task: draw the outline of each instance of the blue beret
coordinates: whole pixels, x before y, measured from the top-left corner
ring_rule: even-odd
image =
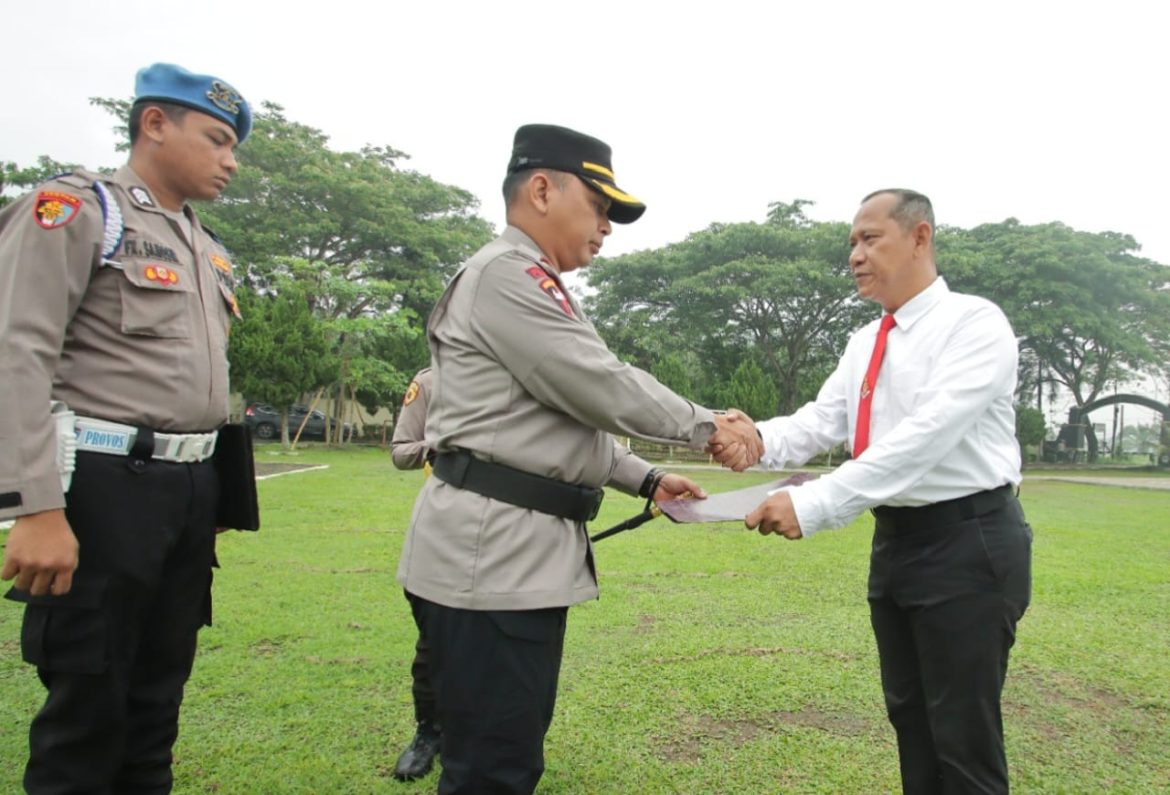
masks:
[[[238,141],[243,143],[252,128],[252,116],[249,104],[230,84],[212,76],[195,74],[175,64],[157,63],[139,70],[136,76],[135,103],[152,100],[173,103],[200,111],[223,121],[235,129]]]

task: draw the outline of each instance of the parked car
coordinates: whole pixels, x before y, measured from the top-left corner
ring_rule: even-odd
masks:
[[[303,420],[305,424],[300,439],[324,440],[326,429],[326,415],[318,409],[311,412],[304,405],[294,405],[289,407],[287,421],[289,437],[293,439]],[[257,438],[266,440],[279,438],[280,411],[269,405],[260,403],[254,403],[247,406],[244,413],[244,422]],[[343,430],[345,440],[352,436],[351,423],[344,423]],[[338,421],[331,417],[329,423],[330,428],[336,427]],[[308,413],[308,421],[304,420]]]

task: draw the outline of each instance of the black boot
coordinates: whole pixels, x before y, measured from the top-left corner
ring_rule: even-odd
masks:
[[[396,779],[402,781],[412,781],[426,776],[432,768],[434,760],[440,750],[440,734],[437,729],[429,725],[420,723],[416,733],[411,742],[398,758],[394,773]]]

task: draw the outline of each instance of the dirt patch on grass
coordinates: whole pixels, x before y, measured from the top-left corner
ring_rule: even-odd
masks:
[[[1097,719],[1112,720],[1121,712],[1132,709],[1131,703],[1114,693],[1057,672],[1043,672],[1032,668],[1022,667],[1010,670],[1008,676],[1013,685],[1022,687],[1032,691],[1046,704],[1055,705],[1076,711],[1086,711]]]
[[[854,737],[867,733],[872,727],[871,721],[856,715],[824,712],[813,708],[806,708],[799,711],[778,711],[770,714],[770,718],[780,724],[798,726],[817,729],[837,736]]]
[[[1147,710],[1148,704],[1137,704],[1117,694],[1060,672],[1043,671],[1024,665],[1009,671],[1008,678],[1010,689],[1002,707],[1008,722],[1017,720],[1049,742],[1060,743],[1071,735],[1081,733],[1087,725],[1103,730],[1108,737],[1114,753],[1121,757],[1129,757],[1133,752],[1133,738],[1136,727],[1164,721],[1159,709]]]
[[[251,649],[257,656],[266,657],[270,657],[279,654],[282,650],[283,641],[276,639],[262,639],[252,644]]]
[[[738,748],[755,738],[763,728],[758,722],[749,719],[739,720],[720,720],[706,715],[684,720],[679,734],[665,739],[659,746],[658,756],[668,762],[687,764],[697,763],[701,757],[704,746],[719,745],[728,745]]]
[[[679,732],[659,742],[657,755],[666,762],[694,764],[700,760],[704,749],[719,746],[738,748],[763,735],[785,731],[789,727],[812,728],[842,737],[855,737],[870,732],[871,723],[860,716],[825,712],[811,707],[796,711],[777,711],[753,718],[735,719],[720,719],[709,715],[689,716],[682,718]]]
[[[635,635],[644,635],[652,633],[658,620],[655,616],[644,614],[639,616],[638,624],[633,631]]]
[[[364,667],[369,664],[370,658],[364,656],[332,657],[328,658],[317,656],[308,656],[304,659],[307,663],[315,665],[344,665]]]

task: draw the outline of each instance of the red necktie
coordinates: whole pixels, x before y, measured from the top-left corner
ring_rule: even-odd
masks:
[[[869,364],[861,388],[857,422],[852,456],[856,459],[868,447],[872,398],[877,377],[884,355],[889,330],[895,325],[894,315],[886,314],[882,318]]]

